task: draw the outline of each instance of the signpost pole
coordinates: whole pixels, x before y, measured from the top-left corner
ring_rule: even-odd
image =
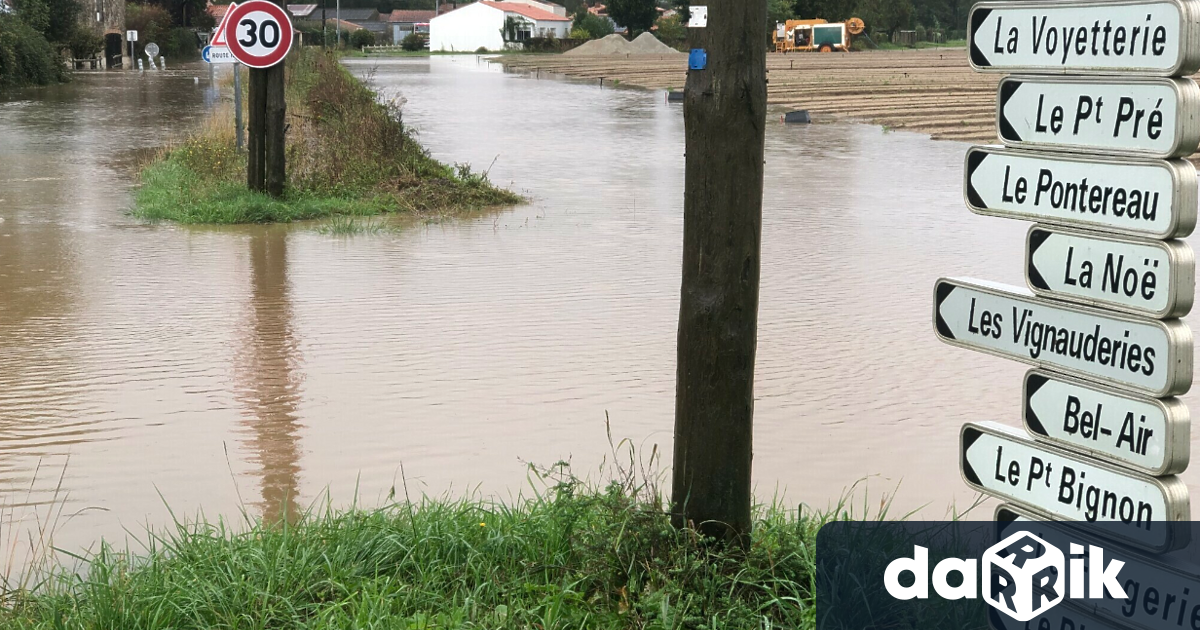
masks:
[[[691,49],[705,51],[705,62],[691,65],[686,83],[685,112],[686,155],[682,291],[678,335],[678,353],[672,501],[672,520],[676,527],[692,526],[707,536],[746,548],[750,534],[753,392],[759,288],[764,139],[766,112],[765,45],[766,37],[765,0],[709,0],[707,27],[689,29]]]
[[[240,64],[233,64],[234,82],[235,129],[236,147],[239,152],[245,147],[244,137],[242,95],[242,90],[240,74]]]
[[[248,72],[249,78],[248,117],[248,157],[247,166],[248,188],[253,191],[262,192],[266,189],[265,174],[265,129],[267,90],[266,69],[250,68]]]
[[[266,99],[264,110],[266,115],[265,126],[265,162],[264,166],[266,190],[271,197],[282,197],[286,176],[285,143],[286,121],[285,78],[285,63],[281,61],[266,69]],[[273,0],[285,13],[287,9],[282,0]]]
[[[266,190],[272,197],[281,197],[284,189],[286,168],[285,159],[285,142],[286,108],[284,83],[285,75],[285,68],[282,62],[265,70],[266,77],[265,128],[265,162],[264,166]]]

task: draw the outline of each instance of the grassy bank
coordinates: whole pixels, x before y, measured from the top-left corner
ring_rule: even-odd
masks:
[[[485,174],[473,172],[468,165],[451,167],[434,160],[405,130],[396,107],[378,103],[373,93],[330,56],[314,49],[299,49],[289,57],[287,93],[289,132],[287,142],[288,178],[285,197],[278,200],[245,189],[246,157],[235,149],[232,109],[218,110],[199,131],[163,153],[143,170],[133,215],[149,220],[169,220],[184,223],[245,223],[284,222],[336,215],[367,216],[386,213],[431,214],[460,214],[521,201],[517,195],[491,185]]]
[[[136,556],[105,550],[94,556],[81,578],[63,570],[30,592],[11,593],[0,610],[0,627],[26,629],[149,629],[535,628],[542,630],[577,628],[812,628],[815,620],[812,600],[813,540],[825,518],[769,506],[758,508],[753,547],[745,556],[708,549],[692,533],[673,530],[657,501],[645,489],[618,482],[596,489],[569,478],[531,499],[504,504],[478,500],[429,500],[368,511],[308,513],[289,525],[256,525],[238,533],[219,523],[180,525],[151,539],[149,549]]]

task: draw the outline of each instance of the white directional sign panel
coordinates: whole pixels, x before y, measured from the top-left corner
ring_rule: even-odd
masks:
[[[232,54],[226,46],[210,46],[203,47],[202,54],[203,61],[212,64],[232,64],[237,63],[237,59]]]
[[[1170,549],[1174,543],[1167,521],[1179,521],[1189,519],[1190,508],[1186,484],[1174,476],[1156,478],[1100,463],[1051,446],[1038,443],[1021,432],[996,423],[967,423],[961,430],[960,456],[961,472],[967,484],[984,493],[1020,504],[1063,520],[1113,523],[1105,529],[1126,542],[1153,549]]]
[[[1189,79],[1125,79],[1050,77],[1005,77],[999,86],[997,115],[1000,138],[1006,145],[1092,152],[1099,151],[1135,156],[1167,158],[1188,156],[1195,152],[1200,142],[1200,89]]]
[[[1024,380],[1023,424],[1032,435],[1122,466],[1133,467],[1152,475],[1176,474],[1185,470],[1189,462],[1190,418],[1187,406],[1175,398],[1158,399],[1142,397],[1042,370],[1031,370]]]
[[[1189,235],[1195,227],[1197,211],[1197,180],[1195,166],[1184,160],[1117,160],[1099,157],[1044,153],[997,147],[972,147],[967,153],[965,169],[965,195],[968,207],[979,214],[1078,226],[1152,238],[1175,238]]]
[[[1031,289],[1038,295],[1159,318],[1184,316],[1189,312],[1193,304],[1195,283],[1194,253],[1184,241],[1147,241],[1105,236],[1098,233],[1036,225],[1028,231],[1025,262],[1026,279]]]
[[[1103,1],[1050,0],[1039,2],[984,2],[974,5],[969,20],[970,56],[972,67],[982,71],[1016,72],[1103,73],[1127,72],[1150,76],[1175,76],[1191,74],[1200,69],[1200,27],[1195,3],[1182,0],[1134,1],[1119,2]]]
[[[1067,608],[1063,612],[1070,617],[1072,609],[1085,609],[1087,613],[1117,625],[1113,626],[1096,626],[1028,625],[1027,629],[1048,628],[1055,630],[1092,630],[1103,627],[1150,630],[1182,630],[1200,626],[1200,602],[1195,598],[1200,591],[1197,567],[1185,565],[1173,557],[1139,553],[1106,543],[1100,538],[1088,538],[1082,528],[1044,522],[1044,517],[1015,505],[1003,504],[996,509],[997,538],[1018,530],[1030,532],[1052,545],[1068,550],[1071,543],[1103,547],[1106,563],[1122,562],[1118,577],[1129,598],[1066,599],[1058,608]],[[1174,531],[1182,540],[1175,541],[1172,547],[1181,548],[1188,543],[1189,527],[1179,526]],[[1187,552],[1181,555],[1192,557],[1195,553]]]
[[[981,281],[942,278],[934,286],[934,321],[936,333],[946,343],[1102,381],[1155,396],[1182,394],[1190,388],[1192,380],[1192,336],[1189,328],[1177,320],[1150,320],[1079,306],[1072,306],[1036,297],[1025,289]]]

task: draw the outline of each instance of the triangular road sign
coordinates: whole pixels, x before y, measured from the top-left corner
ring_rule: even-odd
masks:
[[[215,31],[214,37],[210,43],[211,46],[218,46],[222,47],[227,45],[226,40],[225,32],[229,16],[237,6],[237,3],[231,3],[227,8],[222,18]]]

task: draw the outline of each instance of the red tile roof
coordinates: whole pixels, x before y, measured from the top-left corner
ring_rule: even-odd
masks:
[[[435,15],[435,11],[431,10],[393,10],[388,18],[388,22],[419,23],[428,23]]]
[[[557,15],[553,13],[524,4],[513,2],[500,2],[489,0],[480,0],[484,4],[499,9],[506,12],[515,13],[537,21],[571,21],[571,18]]]
[[[220,5],[208,4],[206,7],[207,12],[215,18],[219,22],[223,18],[229,7],[229,5]]]

